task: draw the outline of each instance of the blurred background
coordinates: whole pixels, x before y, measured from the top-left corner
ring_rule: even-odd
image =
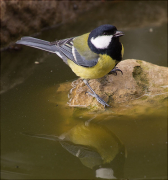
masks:
[[[1,42],[1,149],[1,175],[2,179],[58,179],[65,178],[88,179],[96,177],[96,170],[101,167],[109,168],[111,176],[107,179],[121,178],[160,179],[167,179],[167,107],[161,105],[155,109],[149,108],[142,114],[136,114],[138,113],[123,115],[112,112],[102,114],[99,112],[89,114],[86,109],[68,107],[67,103],[68,99],[68,93],[57,91],[62,83],[71,82],[77,78],[67,65],[63,63],[61,59],[54,54],[52,54],[28,47],[17,45],[14,43],[23,36],[31,36],[50,41],[77,36],[89,32],[100,25],[105,24],[110,24],[114,25],[125,34],[120,40],[123,44],[125,49],[124,59],[138,59],[153,63],[162,66],[167,66],[167,1],[161,1],[56,1],[21,1],[17,0],[13,1],[8,1],[2,0],[0,5],[1,7],[1,30],[0,34]],[[84,143],[80,136],[85,133],[84,129],[91,133],[89,137],[91,139],[92,145]],[[65,141],[61,141],[58,137],[64,133]],[[91,126],[84,124],[93,118]],[[74,156],[80,151],[84,153],[80,157]],[[100,161],[105,154],[109,154],[103,161]],[[99,145],[108,139],[107,143],[100,147]],[[66,90],[71,87],[65,86]],[[36,134],[43,134],[40,137]],[[94,133],[97,138],[94,138],[93,131]],[[108,148],[114,146],[112,150]]]

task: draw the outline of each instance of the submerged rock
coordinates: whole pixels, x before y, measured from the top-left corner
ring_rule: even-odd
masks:
[[[168,68],[156,65],[140,60],[129,59],[120,62],[117,67],[123,71],[123,75],[119,72],[117,72],[117,75],[111,74],[107,75],[101,79],[97,79],[89,80],[89,83],[95,92],[109,104],[113,108],[121,106],[131,105],[136,104],[145,106],[145,104],[156,105],[155,103],[159,103],[167,99],[168,95]],[[103,109],[104,107],[94,98],[87,93],[85,93],[90,91],[86,85],[85,85],[81,79],[79,79],[72,83],[73,87],[70,92],[70,98],[69,105],[71,106],[84,107],[88,107],[94,109]]]

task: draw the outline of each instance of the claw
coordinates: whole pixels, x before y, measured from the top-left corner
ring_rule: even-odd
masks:
[[[116,67],[115,67],[107,74],[114,74],[114,72],[116,76],[117,75],[117,71],[120,71],[122,75],[123,75],[123,74],[122,70],[121,70]]]
[[[109,107],[111,106],[108,104],[101,98],[95,93],[96,94],[93,94],[89,92],[86,92],[93,97],[95,97],[99,103],[103,105],[105,108],[106,106]]]
[[[105,108],[106,106],[109,107],[111,106],[108,104],[101,98],[96,94],[95,93],[95,97],[99,103],[103,105]]]
[[[87,93],[93,97],[95,97],[99,103],[103,105],[105,108],[106,106],[109,107],[111,106],[108,104],[94,92],[93,89],[89,89],[94,93],[88,92],[84,92]],[[85,85],[90,85],[88,87],[91,88],[90,86],[91,85],[87,84]]]

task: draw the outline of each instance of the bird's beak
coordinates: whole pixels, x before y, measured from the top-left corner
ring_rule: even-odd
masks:
[[[116,33],[112,36],[117,37],[119,37],[124,35],[125,34],[121,31],[116,31]]]

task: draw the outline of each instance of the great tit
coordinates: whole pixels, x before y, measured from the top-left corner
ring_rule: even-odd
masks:
[[[123,32],[117,30],[115,26],[107,24],[98,27],[90,32],[80,36],[74,37],[69,38],[52,42],[46,41],[31,37],[23,37],[15,43],[29,46],[50,52],[55,53],[69,66],[76,75],[82,78],[84,83],[88,86],[92,93],[88,92],[91,96],[96,98],[98,102],[104,106],[109,106],[103,99],[98,96],[90,86],[87,80],[90,79],[95,79],[100,78],[104,76],[109,73],[119,71],[123,72],[115,67],[117,63],[121,61],[123,56],[124,50],[123,45],[119,41],[119,37],[124,35]]]

